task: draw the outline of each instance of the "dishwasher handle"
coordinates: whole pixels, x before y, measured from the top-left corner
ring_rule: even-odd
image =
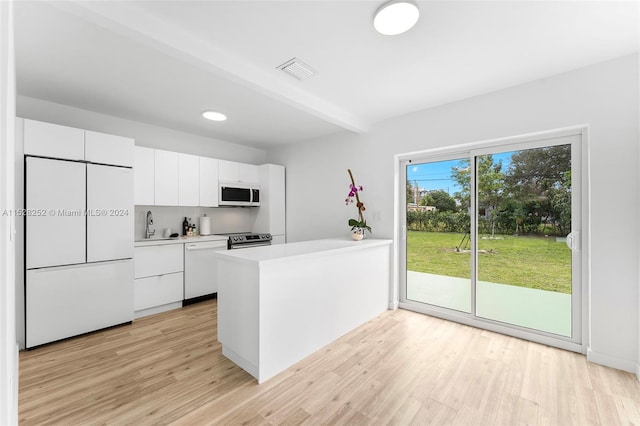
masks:
[[[199,245],[197,244],[185,245],[185,249],[189,251],[213,250],[226,250],[226,243],[223,245],[217,245],[213,246],[207,245]]]

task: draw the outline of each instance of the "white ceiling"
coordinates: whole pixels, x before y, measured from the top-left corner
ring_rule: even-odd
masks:
[[[260,147],[297,142],[341,131],[366,132],[376,122],[402,114],[520,84],[638,51],[639,2],[583,1],[418,1],[422,16],[415,28],[400,36],[381,36],[372,27],[373,14],[383,1],[308,1],[79,1],[51,2],[22,0],[16,3],[16,53],[18,94],[238,143]],[[301,82],[275,68],[295,56],[315,68],[319,74]],[[226,113],[230,118],[224,123],[207,122],[199,114],[208,108]]]

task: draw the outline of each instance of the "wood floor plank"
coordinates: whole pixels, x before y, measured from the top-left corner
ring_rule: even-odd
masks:
[[[260,386],[251,376],[223,356],[216,336],[218,304],[213,300],[137,320],[133,324],[109,329],[20,353],[19,421],[23,425],[154,425],[158,424],[187,425],[237,424],[256,425],[380,424],[399,425],[518,425],[525,424],[550,425],[625,424],[640,425],[640,384],[634,375],[587,362],[584,356],[402,310],[388,311],[323,348]]]

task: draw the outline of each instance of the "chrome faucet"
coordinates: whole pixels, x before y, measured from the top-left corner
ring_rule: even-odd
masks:
[[[152,212],[149,210],[146,214],[146,220],[145,233],[146,237],[144,238],[148,239],[152,236],[155,235],[155,229],[154,225]]]

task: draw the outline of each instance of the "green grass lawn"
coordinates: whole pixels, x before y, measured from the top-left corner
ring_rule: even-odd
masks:
[[[571,252],[563,242],[556,242],[555,237],[500,236],[492,240],[483,235],[479,241],[479,249],[487,252],[478,254],[478,280],[520,286],[571,294]],[[455,251],[464,234],[415,231],[407,231],[407,270],[464,278],[470,278],[470,252],[459,253]]]

